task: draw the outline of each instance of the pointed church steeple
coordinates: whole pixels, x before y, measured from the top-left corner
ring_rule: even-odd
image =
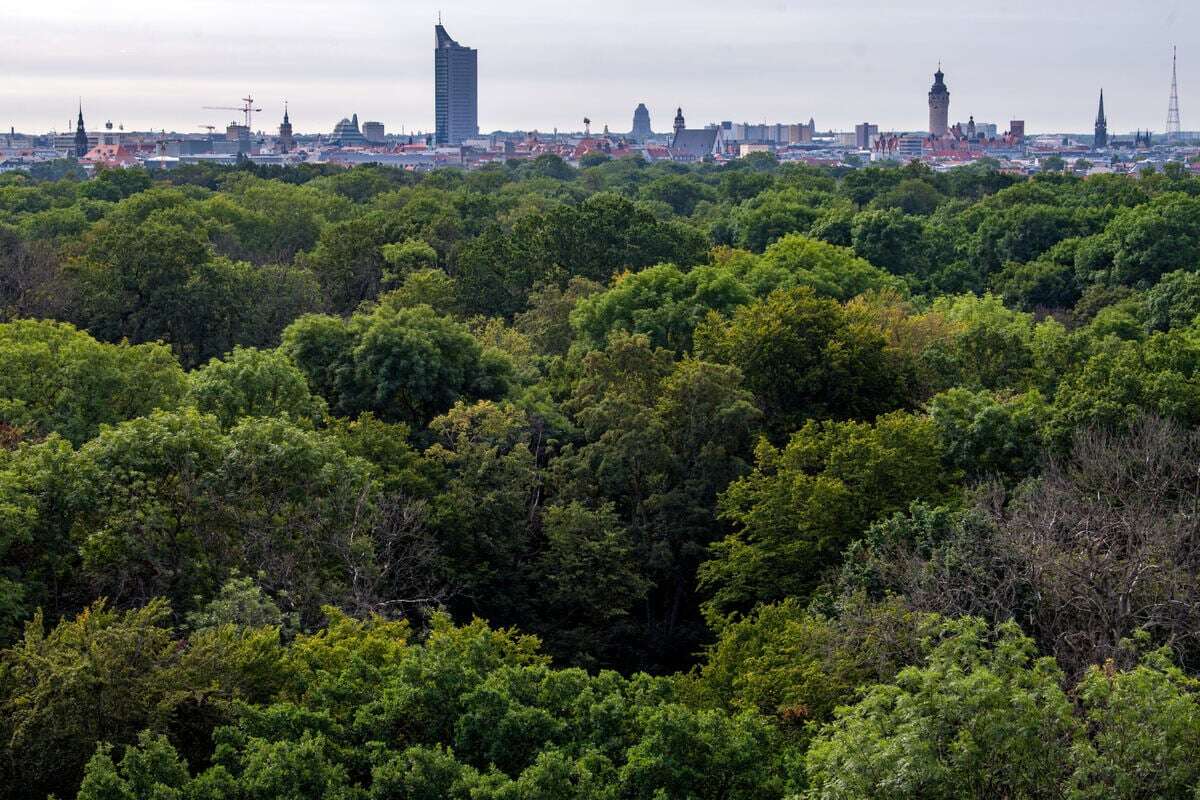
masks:
[[[1095,123],[1095,128],[1094,147],[1099,148],[1107,147],[1108,143],[1107,122],[1105,110],[1103,89],[1101,89],[1100,95],[1098,112]]]
[[[279,135],[277,141],[277,150],[281,153],[287,153],[294,149],[295,145],[293,134],[293,129],[290,121],[287,102],[285,100],[285,111],[281,125],[279,127]]]
[[[82,111],[82,104],[80,99],[74,142],[74,153],[76,158],[80,159],[84,157],[90,149],[83,116]]]

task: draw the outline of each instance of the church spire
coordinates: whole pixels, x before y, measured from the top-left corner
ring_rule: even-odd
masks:
[[[293,134],[293,129],[290,121],[287,101],[285,99],[285,111],[281,125],[279,127],[279,134],[277,140],[277,150],[281,153],[287,153],[294,149],[295,145]]]
[[[1094,147],[1099,148],[1103,148],[1108,145],[1107,122],[1105,110],[1103,89],[1101,88],[1098,112],[1095,123]]]
[[[74,140],[74,154],[77,159],[83,158],[89,150],[89,140],[86,132],[84,120],[82,112],[82,103],[80,98],[76,130]]]

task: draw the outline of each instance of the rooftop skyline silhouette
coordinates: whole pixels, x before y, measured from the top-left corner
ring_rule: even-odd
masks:
[[[69,0],[44,6],[26,5],[10,10],[0,37],[0,123],[32,132],[64,128],[79,94],[86,98],[93,118],[119,120],[126,128],[192,130],[203,124],[224,125],[231,121],[201,110],[204,105],[225,105],[251,88],[264,105],[263,126],[282,117],[284,96],[291,100],[291,118],[298,131],[328,131],[351,107],[397,131],[433,130],[435,120],[428,31],[439,15],[457,39],[479,50],[479,129],[575,129],[584,115],[615,130],[627,128],[631,109],[643,101],[657,120],[682,103],[696,121],[797,122],[815,115],[821,126],[847,129],[864,118],[890,128],[920,130],[926,128],[928,79],[939,59],[955,90],[953,117],[999,122],[1021,117],[1038,131],[1088,131],[1094,116],[1096,94],[1103,83],[1113,131],[1161,127],[1173,43],[1179,44],[1179,79],[1186,130],[1188,87],[1200,61],[1200,7],[1173,0],[1133,13],[1115,0],[1045,4],[1018,0],[999,8],[897,7],[882,0],[866,0],[850,8],[790,0],[748,0],[731,15],[727,3],[699,0],[686,8],[644,8],[630,0],[615,0],[583,26],[578,10],[541,0],[511,7],[470,0],[449,4],[390,5],[377,0],[349,0],[334,14],[312,0],[247,6],[227,0],[206,2],[203,12],[147,16],[143,5],[117,0],[100,6]]]

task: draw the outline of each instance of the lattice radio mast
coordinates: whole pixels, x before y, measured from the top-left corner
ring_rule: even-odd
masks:
[[[1168,140],[1173,141],[1180,138],[1181,126],[1177,74],[1177,48],[1173,48],[1173,61],[1171,95],[1167,121],[1167,132]]]

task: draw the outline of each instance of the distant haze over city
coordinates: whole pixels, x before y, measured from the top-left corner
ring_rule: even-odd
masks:
[[[115,0],[99,3],[65,1],[8,5],[0,31],[0,126],[30,132],[66,130],[81,96],[90,126],[109,119],[130,129],[201,130],[201,125],[223,126],[241,115],[201,106],[234,106],[249,90],[264,111],[255,118],[255,129],[276,129],[287,99],[297,132],[327,132],[344,116],[382,121],[393,132],[433,129],[432,29],[439,12],[456,40],[479,51],[479,128],[485,132],[498,129],[578,130],[587,115],[595,127],[628,132],[635,105],[646,102],[656,131],[668,131],[677,105],[694,126],[713,121],[798,122],[814,117],[820,129],[847,129],[867,120],[886,129],[923,130],[928,126],[927,92],[940,59],[952,98],[951,121],[974,119],[1006,126],[1009,119],[1026,119],[1030,131],[1090,131],[1100,88],[1104,87],[1110,131],[1164,130],[1173,44],[1178,45],[1183,129],[1200,129],[1200,4],[1178,0],[1014,0],[1001,4],[865,1],[849,4],[792,0],[694,1],[654,5],[626,0],[583,6],[538,0],[514,4],[466,0],[436,4],[349,0],[335,4],[305,0],[227,0],[166,6]]]

